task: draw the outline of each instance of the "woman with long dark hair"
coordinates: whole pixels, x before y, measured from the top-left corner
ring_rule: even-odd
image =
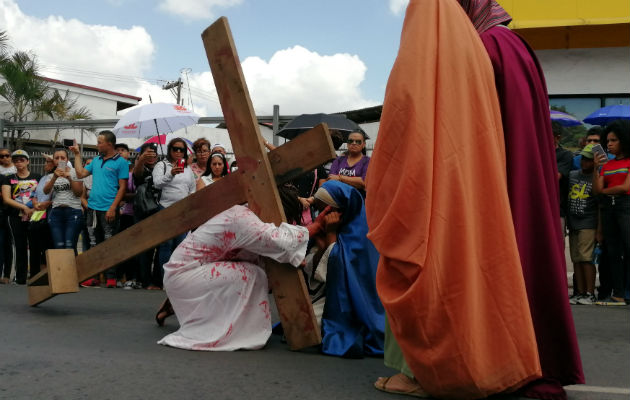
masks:
[[[83,182],[77,178],[75,170],[68,166],[68,156],[66,150],[57,150],[53,155],[53,160],[55,169],[43,189],[46,194],[51,194],[52,202],[52,208],[48,219],[55,249],[76,249],[78,237],[81,229],[82,219],[81,197],[83,190]]]
[[[625,296],[626,276],[630,271],[630,218],[630,120],[615,120],[604,129],[605,142],[608,152],[616,157],[609,161],[606,154],[600,153],[595,155],[595,170],[601,168],[599,174],[593,174],[593,192],[601,194],[601,217],[604,241],[606,247],[611,275],[612,295],[596,303],[597,305],[620,306],[625,306]]]
[[[225,156],[220,152],[212,153],[208,159],[206,169],[196,184],[198,190],[220,179],[228,174],[228,164]]]
[[[195,191],[196,185],[194,175],[190,168],[186,168],[188,158],[186,142],[181,138],[175,138],[168,143],[166,160],[157,163],[153,169],[152,175],[154,187],[161,190],[160,198],[158,202],[161,209],[165,208],[186,197]],[[162,267],[169,259],[174,249],[182,242],[186,235],[182,234],[161,244],[158,248],[158,274],[162,274]]]

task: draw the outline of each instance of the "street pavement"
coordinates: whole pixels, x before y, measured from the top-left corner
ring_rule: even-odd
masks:
[[[27,292],[24,286],[0,285],[0,399],[239,399],[397,399],[405,397],[378,392],[371,387],[375,378],[393,373],[377,358],[354,360],[323,356],[314,349],[292,353],[276,334],[264,349],[256,351],[216,352],[187,351],[156,345],[157,340],[178,328],[175,317],[168,319],[165,327],[158,327],[154,320],[155,310],[166,295],[160,291],[85,288],[74,294],[60,295],[34,308],[27,305]],[[630,307],[572,306],[588,385],[568,388],[569,399],[577,400],[627,400],[630,396]],[[515,399],[511,396],[496,396],[502,399]]]

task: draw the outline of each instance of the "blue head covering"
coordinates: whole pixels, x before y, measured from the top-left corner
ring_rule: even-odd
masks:
[[[348,185],[337,181],[328,181],[321,187],[331,195],[343,216],[337,236],[337,241],[330,254],[328,262],[326,290],[326,299],[322,321],[323,344],[322,351],[327,354],[342,356],[383,355],[384,333],[384,310],[377,293],[375,281],[379,255],[372,243],[367,237],[368,229],[363,198],[359,191]]]

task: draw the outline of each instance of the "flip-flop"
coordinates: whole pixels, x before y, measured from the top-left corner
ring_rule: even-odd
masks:
[[[422,398],[431,398],[430,395],[420,388],[420,386],[411,387],[407,390],[401,390],[391,389],[387,387],[387,384],[395,375],[391,377],[379,377],[375,383],[374,382],[374,387],[378,390],[389,393],[405,395]]]
[[[174,314],[174,311],[170,302],[169,298],[166,298],[161,305],[156,314],[155,318],[158,325],[159,326],[164,326],[164,322],[167,317]]]

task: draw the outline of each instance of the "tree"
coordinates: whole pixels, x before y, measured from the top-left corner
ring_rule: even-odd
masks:
[[[0,96],[4,98],[9,104],[9,110],[4,113],[4,117],[14,122],[31,120],[42,114],[40,108],[41,100],[45,98],[49,89],[47,83],[38,76],[38,68],[35,56],[26,52],[18,51],[8,56],[0,64],[0,77],[5,80],[0,86]],[[25,131],[13,129],[10,133],[9,140],[12,148],[21,148]]]
[[[570,149],[575,150],[579,149],[579,139],[585,137],[587,133],[587,129],[582,124],[577,126],[567,127],[562,127],[563,134],[561,138],[560,142],[562,146]],[[559,106],[551,105],[551,110],[559,111],[574,116],[576,116],[567,111],[565,106]]]
[[[49,89],[46,98],[43,98],[39,106],[39,113],[38,118],[44,115],[54,120],[70,120],[91,119],[92,115],[86,106],[77,107],[77,99],[72,97],[67,89],[63,96],[60,93],[58,89]],[[64,128],[57,127],[52,141],[51,142],[51,149],[54,150],[59,140],[60,133]]]
[[[2,117],[14,122],[43,119],[47,117],[53,120],[66,120],[89,119],[93,117],[86,107],[77,107],[77,99],[71,97],[69,90],[62,95],[58,90],[50,88],[46,80],[39,76],[37,60],[34,54],[21,51],[9,54],[8,36],[6,31],[0,31],[0,76],[4,81],[0,86],[0,94],[9,104],[9,109]],[[27,132],[15,129],[10,131],[9,140],[11,148],[21,148]],[[53,149],[59,139],[60,133],[63,129],[57,127],[52,142]]]
[[[7,31],[0,31],[0,63],[4,61],[6,58],[9,46],[8,43],[8,36],[6,32]]]

